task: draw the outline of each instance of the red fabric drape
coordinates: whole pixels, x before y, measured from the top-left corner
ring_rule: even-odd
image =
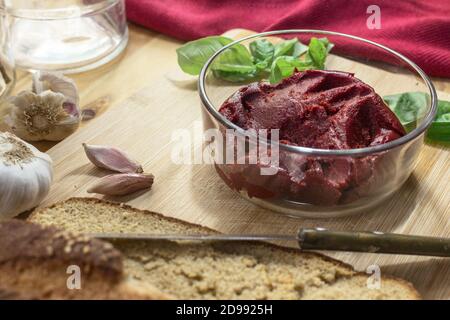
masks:
[[[184,40],[190,40],[210,35],[216,35],[233,28],[246,28],[257,31],[264,31],[280,29],[321,29],[341,32],[356,35],[385,45],[404,54],[424,69],[429,75],[446,77],[450,77],[450,0],[388,0],[355,0],[351,1],[337,0],[257,0],[253,1],[233,0],[222,1],[212,0],[126,0],[128,17],[131,21],[162,33]],[[366,12],[367,7],[374,4],[381,8],[381,29],[368,29],[366,22],[371,14]],[[339,49],[349,54],[360,54],[365,51],[357,46],[344,43]]]

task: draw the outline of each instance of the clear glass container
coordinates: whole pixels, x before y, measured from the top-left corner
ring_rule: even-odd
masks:
[[[269,32],[250,36],[234,42],[224,47],[213,55],[203,68],[199,78],[199,94],[201,99],[204,125],[205,130],[212,129],[221,132],[221,139],[214,138],[206,147],[212,154],[216,171],[229,187],[247,199],[263,207],[291,215],[312,218],[328,218],[363,212],[379,204],[398,190],[411,174],[413,170],[424,139],[424,133],[435,117],[437,100],[435,89],[426,74],[414,63],[402,55],[386,47],[364,39],[344,34],[315,30],[286,30]],[[381,96],[406,92],[423,92],[428,94],[426,111],[418,117],[406,135],[386,143],[364,148],[340,150],[318,149],[280,143],[274,143],[264,139],[258,139],[258,148],[265,150],[278,150],[278,163],[265,162],[264,165],[275,167],[275,173],[269,174],[261,172],[262,161],[239,163],[237,159],[232,163],[226,161],[223,151],[227,133],[231,130],[239,141],[245,141],[244,160],[255,154],[255,134],[244,130],[230,121],[218,111],[224,101],[246,84],[223,81],[215,77],[211,66],[219,59],[239,45],[248,46],[250,42],[259,39],[267,39],[271,41],[280,41],[279,37],[286,39],[297,37],[304,43],[308,43],[311,37],[327,37],[335,46],[327,60],[325,69],[354,73],[356,77],[368,84]],[[344,57],[340,49],[349,46],[360,48],[359,58]],[[349,179],[353,181],[343,189],[334,187],[339,179]],[[319,173],[313,179],[310,171],[315,165]],[[235,142],[230,147],[236,151]],[[379,63],[380,59],[390,63]]]
[[[11,51],[9,35],[8,24],[7,16],[1,1],[0,2],[0,103],[8,95],[10,91],[13,87],[15,82],[15,77],[14,60]]]
[[[67,73],[86,71],[107,63],[117,56],[126,47],[128,36],[124,0],[4,0],[9,17],[9,25],[13,52],[17,66],[29,70],[37,70],[60,71]]]

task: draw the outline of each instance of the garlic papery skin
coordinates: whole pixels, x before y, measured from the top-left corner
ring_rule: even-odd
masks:
[[[72,79],[65,77],[62,73],[41,71],[38,71],[33,74],[33,91],[38,94],[42,93],[45,91],[49,90],[54,92],[63,94],[65,97],[67,102],[74,104],[79,109],[79,96],[77,87],[75,83]]]
[[[7,70],[12,70],[11,66],[5,62],[9,59],[5,58],[0,52],[0,97],[6,90],[7,86],[12,80],[9,76]]]
[[[6,82],[3,77],[2,73],[0,71],[0,97],[6,89]]]
[[[76,131],[79,126],[81,117],[77,107],[72,102],[68,102],[63,94],[50,91],[45,91],[38,94],[28,91],[23,91],[18,96],[10,98],[10,113],[5,118],[5,122],[9,127],[12,132],[22,139],[29,141],[39,141],[43,140],[52,141],[59,141]]]
[[[0,220],[11,218],[23,212],[31,209],[35,207],[45,198],[49,191],[53,176],[52,161],[48,155],[39,151],[33,146],[20,139],[16,136],[10,133],[4,132],[0,132]]]

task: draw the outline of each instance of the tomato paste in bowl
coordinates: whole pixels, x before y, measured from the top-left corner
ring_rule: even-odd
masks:
[[[221,179],[233,190],[249,200],[266,208],[291,215],[306,217],[334,217],[363,212],[382,202],[399,189],[412,173],[424,138],[424,133],[436,114],[436,94],[432,83],[419,67],[397,52],[368,40],[339,33],[317,30],[283,30],[253,35],[227,45],[214,54],[202,68],[199,79],[199,93],[202,104],[204,129],[218,132],[206,145],[213,156],[214,166]],[[228,59],[227,51],[235,46],[241,50],[257,40],[273,41],[273,37],[310,39],[325,37],[339,49],[340,44],[350,45],[354,42],[363,47],[368,54],[364,60],[354,63],[347,60],[331,59],[333,67],[324,66],[325,70],[303,70],[286,76],[283,63],[279,71],[283,76],[280,82],[276,81],[277,73],[270,72],[271,78],[266,78],[263,71],[259,82],[248,83],[231,82],[242,78],[237,74],[217,73],[214,67],[229,68],[220,58],[223,53]],[[407,131],[383,100],[383,96],[400,92],[420,90],[428,95],[426,110]],[[393,61],[395,65],[368,66],[372,57],[381,57],[386,61]],[[267,151],[268,158],[259,158],[261,149]],[[232,159],[228,155],[229,149],[234,149]],[[245,141],[245,147],[239,146],[239,141]],[[269,168],[270,174],[262,172]],[[287,63],[295,58],[286,58]],[[266,134],[260,139],[263,130]]]
[[[275,86],[265,82],[253,83],[240,89],[222,104],[218,111],[236,125],[244,129],[279,129],[280,142],[286,144],[321,149],[342,150],[369,147],[392,141],[406,134],[403,126],[377,93],[369,86],[349,73],[333,71],[311,70],[296,73]],[[258,178],[259,174],[252,165],[228,165],[222,175],[231,187],[237,190],[246,189],[250,197],[271,198],[287,197],[293,200],[319,205],[332,205],[348,202],[364,194],[362,189],[371,190],[369,184],[376,182],[378,156],[374,156],[357,159],[351,158],[337,158],[297,157],[281,152],[278,171],[273,177],[267,177],[262,185],[252,185]]]

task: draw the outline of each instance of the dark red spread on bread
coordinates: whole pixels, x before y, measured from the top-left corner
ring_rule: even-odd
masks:
[[[265,82],[253,83],[240,89],[222,104],[219,112],[236,125],[244,129],[279,129],[279,137],[282,143],[313,148],[341,150],[368,147],[386,143],[405,135],[405,130],[394,114],[372,88],[349,73],[332,71],[311,70],[296,73],[275,86]],[[344,157],[314,157],[281,150],[278,173],[273,176],[260,176],[254,165],[218,165],[221,176],[233,188],[239,190],[245,189],[250,197],[270,198],[283,197],[292,200],[321,205],[331,205],[348,202],[364,195],[364,189],[369,189],[376,179],[378,156],[370,156],[358,158]]]

